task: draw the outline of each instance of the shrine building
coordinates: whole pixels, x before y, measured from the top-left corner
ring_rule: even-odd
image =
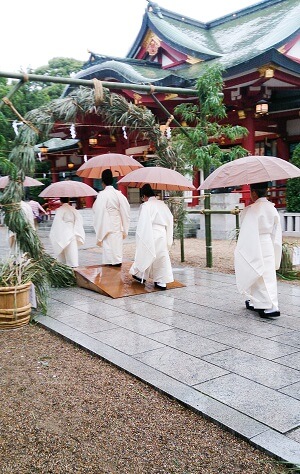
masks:
[[[151,84],[154,91],[157,86],[177,88],[193,88],[207,65],[220,64],[224,71],[224,102],[227,112],[226,124],[245,126],[249,132],[246,137],[233,143],[224,141],[220,144],[224,149],[239,144],[252,154],[277,156],[286,160],[290,159],[294,148],[300,141],[300,0],[265,0],[207,23],[165,9],[149,0],[135,41],[124,58],[108,57],[96,52],[90,52],[89,58],[75,78],[115,82],[126,84]],[[47,157],[52,163],[53,181],[57,180],[61,173],[69,173],[75,178],[77,170],[85,160],[93,156],[109,152],[129,154],[146,166],[155,152],[149,143],[131,141],[121,128],[112,134],[110,128],[103,125],[99,116],[84,117],[84,123],[76,124],[76,139],[68,155],[57,147],[53,150],[49,147]],[[150,109],[161,124],[166,124],[167,118],[164,108],[172,115],[174,110],[179,103],[198,101],[197,97],[189,97],[173,93],[150,93],[121,88],[118,93],[138,105],[143,105]],[[285,207],[284,182],[274,185],[273,200],[278,207]],[[68,139],[65,126],[60,135],[59,127],[56,127],[57,136]],[[200,171],[195,174],[194,184],[199,185],[201,178]],[[65,89],[64,96],[68,95],[74,86],[70,85]],[[97,188],[97,183],[87,179],[87,183]]]

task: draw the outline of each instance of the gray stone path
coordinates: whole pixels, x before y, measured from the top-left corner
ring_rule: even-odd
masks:
[[[293,464],[300,464],[300,286],[279,282],[279,297],[281,317],[271,320],[260,319],[255,313],[245,309],[243,300],[237,292],[233,275],[215,273],[203,268],[174,268],[174,277],[187,287],[118,299],[113,299],[82,288],[52,289],[47,316],[36,316],[38,323],[100,356],[235,433],[261,449],[280,459]],[[84,248],[79,251],[80,265],[101,264],[101,253],[95,250],[95,235],[89,232]],[[0,227],[0,252],[2,257],[7,250],[5,244],[5,229]],[[40,230],[40,237],[51,254],[47,231]]]

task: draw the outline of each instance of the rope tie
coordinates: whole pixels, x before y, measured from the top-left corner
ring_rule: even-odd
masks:
[[[22,117],[16,109],[11,102],[7,97],[3,97],[2,100],[5,104],[11,108],[11,109],[23,123],[30,127],[38,136],[40,133],[40,131],[31,123]]]
[[[102,82],[95,78],[93,80],[95,92],[94,94],[95,98],[95,104],[97,107],[103,102],[104,94],[102,83]]]
[[[154,94],[155,92],[155,86],[152,84],[150,84],[150,94]]]
[[[173,115],[170,115],[166,123],[166,127],[167,129],[172,121],[173,121],[174,117]]]
[[[2,206],[6,212],[10,213],[16,211],[21,210],[21,203],[19,202],[14,202],[16,203],[12,203],[2,204]]]

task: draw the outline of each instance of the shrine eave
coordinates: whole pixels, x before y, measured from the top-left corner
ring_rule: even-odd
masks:
[[[249,73],[250,70],[257,69],[268,65],[281,68],[288,72],[297,76],[300,81],[299,67],[299,63],[291,59],[284,55],[274,48],[271,49],[244,62],[235,65],[226,69],[223,75],[224,79],[227,80],[231,77],[244,74]]]
[[[34,150],[36,153],[40,152],[40,148],[43,147],[47,148],[47,153],[60,152],[66,150],[77,149],[80,141],[79,139],[66,139],[56,138],[52,138],[42,143],[35,145]]]
[[[192,87],[197,79],[202,73],[207,63],[201,63],[187,68],[183,68],[174,70],[170,69],[165,70],[156,66],[154,67],[145,62],[140,60],[135,62],[134,64],[128,63],[126,59],[114,60],[102,62],[97,62],[79,72],[75,77],[85,79],[91,79],[96,78],[100,80],[106,80],[109,78],[119,82],[138,84],[147,83],[152,83],[157,86]],[[270,65],[283,69],[288,73],[299,77],[299,64],[284,55],[273,48],[244,62],[235,65],[231,67],[226,68],[223,76],[226,83],[230,78],[247,74],[252,70],[256,70],[263,66]]]
[[[161,68],[153,67],[146,65],[139,61],[139,65],[135,64],[135,65],[130,64],[125,60],[116,61],[116,60],[95,63],[90,67],[85,68],[74,76],[77,79],[91,80],[95,78],[102,81],[107,80],[131,84],[152,84],[156,86],[169,87],[175,87],[188,88],[194,86],[193,81],[188,80],[171,70],[165,70]],[[75,86],[68,86],[63,93],[65,97]]]

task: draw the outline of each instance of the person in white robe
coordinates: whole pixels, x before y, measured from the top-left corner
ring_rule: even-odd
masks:
[[[261,317],[266,318],[280,316],[278,301],[278,295],[276,271],[280,265],[282,250],[282,232],[279,213],[271,202],[266,198],[268,183],[256,183],[250,185],[251,198],[253,203],[245,208],[241,214],[241,225],[237,245],[235,251],[235,266],[236,282],[239,292],[247,298],[245,302],[247,309],[257,311]]]
[[[136,230],[136,248],[134,261],[129,271],[133,278],[143,284],[149,278],[153,280],[155,287],[161,290],[166,290],[167,284],[174,281],[173,273],[169,253],[169,249],[173,242],[173,216],[169,208],[163,201],[156,199],[154,192],[149,184],[145,184],[141,189],[142,204]]]
[[[110,169],[103,170],[102,179],[103,190],[99,192],[93,206],[94,216],[94,227],[98,246],[102,247],[103,251],[102,258],[102,264],[114,266],[121,266],[123,258],[123,240],[128,236],[130,217],[130,205],[126,197],[119,191],[113,187],[113,176]]]
[[[84,244],[85,240],[85,234],[82,217],[79,211],[77,210],[68,203],[69,199],[67,198],[61,197],[62,205],[56,210],[49,236],[56,259],[60,262],[74,268],[79,267],[79,260],[78,247]]]
[[[31,207],[28,202],[21,200],[20,204],[23,215],[27,222],[31,225],[34,230],[35,228],[34,215]],[[8,231],[8,241],[10,249],[11,254],[16,256],[21,254],[21,253],[16,237],[15,233],[9,230]]]

